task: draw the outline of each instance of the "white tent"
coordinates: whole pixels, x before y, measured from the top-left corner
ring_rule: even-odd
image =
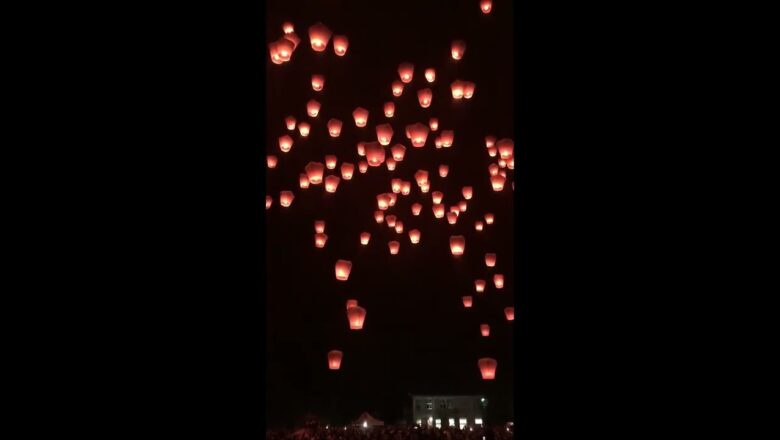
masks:
[[[353,425],[361,427],[383,426],[384,422],[380,420],[376,419],[366,412],[364,412],[359,418],[352,423]]]

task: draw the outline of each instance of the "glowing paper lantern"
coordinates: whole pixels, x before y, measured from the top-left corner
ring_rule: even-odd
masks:
[[[328,125],[328,130],[331,137],[339,137],[342,129],[343,124],[342,121],[341,121],[337,119],[333,118],[328,121],[327,127]]]
[[[422,208],[422,205],[418,203],[414,203],[411,207],[412,214],[417,217],[420,213]]]
[[[325,229],[325,221],[321,220],[317,220],[314,222],[315,232],[318,233],[324,233]]]
[[[504,309],[504,313],[507,321],[513,321],[514,319],[514,308],[512,307],[507,307]]]
[[[365,156],[365,142],[358,142],[357,145],[357,152],[359,156]]]
[[[452,130],[443,130],[441,134],[442,145],[444,148],[448,148],[453,145],[454,139],[454,131]]]
[[[419,105],[423,108],[429,108],[431,104],[432,100],[432,91],[430,88],[420,89],[417,93]]]
[[[369,114],[369,111],[361,107],[357,107],[353,112],[353,116],[355,123],[356,127],[364,127],[366,126]]]
[[[443,164],[439,166],[439,173],[440,177],[445,178],[447,177],[449,169],[448,165],[445,165]]]
[[[393,118],[395,110],[395,106],[394,102],[390,101],[392,102],[386,102],[383,107],[384,115],[389,118]]]
[[[401,193],[403,195],[409,195],[411,190],[411,183],[406,181],[405,180],[402,184]]]
[[[426,80],[430,83],[434,83],[436,76],[436,72],[434,68],[429,68],[425,70],[425,76]]]
[[[499,170],[499,166],[493,163],[489,165],[488,169],[491,176],[498,174]]]
[[[472,98],[475,91],[475,83],[467,81],[466,81],[464,82],[463,83],[463,97],[466,99],[470,99]]]
[[[347,314],[349,325],[351,330],[358,330],[362,329],[366,316],[366,310],[363,308],[358,306],[347,308]]]
[[[384,212],[380,210],[376,211],[375,210],[374,216],[376,223],[380,224],[384,222]]]
[[[405,154],[406,148],[401,144],[396,144],[390,149],[393,159],[397,161],[403,161]]]
[[[276,167],[278,160],[278,158],[274,155],[267,155],[267,164],[268,168],[272,169]]]
[[[337,56],[344,56],[346,53],[349,45],[348,38],[342,35],[337,35],[333,37],[333,43],[334,51]]]
[[[311,117],[317,117],[321,107],[321,104],[317,101],[313,99],[312,99],[307,102],[307,114]]]
[[[485,289],[486,284],[485,280],[479,279],[475,281],[475,291],[478,293],[483,293]]]
[[[282,26],[283,31],[286,35],[287,34],[294,32],[294,27],[292,23],[290,22],[284,22]]]
[[[395,206],[397,199],[397,195],[393,193],[388,193],[389,198],[390,196],[389,206],[391,207]]]
[[[361,245],[366,245],[368,244],[370,240],[371,234],[367,232],[364,232],[360,234],[360,241]]]
[[[491,176],[490,181],[491,179],[491,184],[494,191],[499,192],[497,191],[502,191],[506,180],[506,178],[500,174],[496,174],[498,175]]]
[[[399,65],[398,72],[400,78],[403,83],[407,84],[411,82],[413,77],[414,69],[414,64],[404,62]]]
[[[388,244],[390,255],[394,255],[398,254],[400,247],[400,243],[397,241],[390,241]]]
[[[460,213],[466,212],[467,208],[467,203],[465,200],[461,200],[457,205]]]
[[[361,173],[366,173],[368,169],[368,163],[365,161],[360,161],[358,164],[360,174]]]
[[[306,189],[310,186],[310,182],[308,177],[307,175],[303,173],[299,175],[299,184],[300,188],[305,189]]]
[[[401,179],[392,179],[391,182],[391,188],[393,193],[399,193],[401,189],[402,182]]]
[[[487,267],[495,267],[496,261],[497,261],[497,257],[495,253],[486,253],[485,256],[485,263]]]
[[[463,296],[462,299],[463,304],[465,308],[471,308],[473,304],[473,300],[472,296]]]
[[[396,161],[391,157],[392,158],[387,158],[385,163],[389,171],[394,171],[396,167]]]
[[[464,94],[464,89],[465,87],[463,82],[459,80],[457,80],[452,83],[451,84],[451,92],[453,99],[459,100],[463,98]]]
[[[350,309],[349,308],[358,306],[358,301],[354,299],[351,299],[346,301],[346,309]]]
[[[450,236],[450,247],[452,255],[456,256],[463,255],[465,250],[466,242],[464,236]]]
[[[485,337],[489,336],[490,333],[490,329],[489,325],[485,324],[481,324],[483,325],[480,325],[480,331],[482,336]]]
[[[303,121],[298,124],[298,128],[301,136],[304,137],[308,137],[308,136],[310,132],[311,125],[307,122]]]
[[[420,231],[416,229],[414,229],[409,231],[409,235],[411,243],[415,244],[419,243],[421,235]]]
[[[402,82],[396,80],[394,81],[393,81],[391,85],[392,93],[394,97],[399,97],[402,95],[404,86]]]
[[[493,224],[495,218],[493,214],[491,213],[486,213],[484,217],[485,219],[486,224],[490,225]]]
[[[295,43],[288,39],[283,38],[276,41],[275,46],[276,52],[279,58],[283,62],[289,61],[295,48]]]
[[[385,218],[387,226],[390,228],[394,228],[396,223],[396,216],[394,215],[387,215]]]
[[[460,210],[458,206],[456,205],[454,205],[450,207],[449,212],[456,213],[454,214],[459,214]]]
[[[490,358],[482,358],[478,360],[478,366],[483,380],[491,380],[495,379],[496,372],[497,368],[497,360]]]
[[[328,353],[328,365],[330,370],[339,370],[343,356],[342,352],[337,350],[333,350]]]
[[[322,183],[325,167],[322,163],[316,162],[309,162],[304,169],[308,178],[309,182],[316,185]]]
[[[320,248],[324,248],[325,244],[326,244],[328,237],[326,234],[322,233],[316,233],[315,236],[315,247]]]
[[[293,145],[293,140],[290,136],[286,135],[284,135],[279,137],[278,141],[280,150],[285,153],[289,152],[291,149]]]
[[[502,289],[504,286],[504,278],[503,274],[495,274],[493,278],[494,284],[497,289]]]
[[[411,141],[413,146],[419,148],[423,147],[425,144],[429,133],[429,129],[426,125],[419,123],[415,123],[407,126],[407,130],[410,136]]]
[[[319,22],[309,27],[309,33],[310,43],[313,50],[317,52],[321,52],[325,51],[332,34],[330,30],[323,24]]]
[[[490,157],[495,157],[497,154],[497,148],[494,146],[492,146],[487,148],[487,150]]]
[[[494,146],[496,141],[496,137],[494,136],[486,136],[485,138],[486,148],[489,148]]]
[[[454,40],[451,45],[451,54],[453,59],[457,60],[461,60],[464,54],[466,49],[466,45],[465,41],[461,40]]]
[[[429,182],[425,182],[424,184],[420,186],[420,190],[422,193],[426,193],[429,192],[430,188],[430,184]]]
[[[352,177],[354,172],[354,168],[355,168],[353,164],[344,162],[341,166],[341,171],[342,179],[347,180],[351,180]]]
[[[506,161],[503,159],[499,159],[498,164],[500,168],[505,168],[506,166]]]
[[[399,220],[397,220],[395,225],[395,229],[396,233],[401,234],[403,233],[404,227],[403,221]]]
[[[273,202],[273,198],[271,196],[267,195],[266,198],[266,209],[270,209],[270,206],[271,208]]]
[[[352,266],[352,262],[347,260],[338,260],[335,264],[335,275],[337,280],[343,281],[347,281],[349,277],[351,270]]]
[[[323,75],[317,74],[313,74],[311,78],[311,85],[313,90],[316,91],[322,91],[324,86],[325,80]]]
[[[377,206],[379,210],[383,211],[388,209],[390,201],[390,198],[388,194],[384,193],[383,194],[379,194],[376,198],[377,198]]]
[[[432,196],[432,200],[434,204],[440,204],[442,200],[444,194],[438,191],[434,191],[431,195]]]
[[[437,118],[430,118],[429,123],[429,127],[432,132],[434,132],[438,130],[438,125],[439,123]]]
[[[507,168],[511,169],[509,170],[514,170],[514,157],[511,157],[507,162]],[[513,191],[514,189],[514,182],[512,183],[513,187]]]
[[[381,165],[385,160],[385,150],[382,145],[376,142],[371,142],[366,144],[365,145],[366,156],[369,165],[373,167],[377,167]]]
[[[327,169],[331,169],[329,170],[335,169],[335,168],[337,164],[337,157],[334,155],[326,155],[325,158],[325,162]]]
[[[296,121],[295,117],[291,116],[289,116],[285,118],[285,122],[286,128],[290,131],[294,131],[296,127]]]
[[[434,204],[432,207],[433,212],[435,217],[440,218],[444,217],[445,213],[445,208],[443,204]]]
[[[492,0],[481,0],[480,3],[480,8],[483,13],[484,14],[488,14],[491,12],[492,6]]]
[[[442,148],[442,142],[440,137],[436,137],[435,140],[435,147],[438,149]]]
[[[291,32],[284,35],[283,38],[289,41],[293,44],[293,49],[292,47],[293,53],[295,50],[298,46],[301,40],[300,39],[294,32]]]
[[[447,217],[448,223],[452,225],[456,224],[458,217],[458,216],[457,212],[449,212],[448,214],[447,212]]]
[[[268,46],[269,50],[269,54],[273,63],[278,65],[283,63],[283,61],[280,56],[276,42],[271,42]]]
[[[501,158],[506,160],[512,157],[514,148],[514,142],[510,139],[504,139],[499,140],[495,143]]]
[[[481,221],[476,221],[475,224],[475,230],[478,231],[482,231],[484,226],[483,222]]]
[[[380,144],[384,146],[389,145],[393,135],[393,131],[390,124],[382,124],[377,126],[376,127],[377,140]]]
[[[338,187],[340,182],[340,178],[334,175],[330,175],[325,178],[325,188],[326,192],[333,193],[335,193]]]
[[[428,182],[428,172],[425,170],[418,170],[415,174],[415,178],[418,185],[419,186],[421,186]]]
[[[284,207],[290,207],[294,199],[294,194],[290,191],[281,191],[280,194],[280,205]]]
[[[464,186],[462,189],[462,193],[463,197],[467,200],[471,199],[473,195],[473,187],[469,186]]]

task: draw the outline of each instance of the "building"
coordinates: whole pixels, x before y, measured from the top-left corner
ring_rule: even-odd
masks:
[[[458,396],[448,395],[412,395],[412,422],[421,426],[427,426],[439,428],[446,427],[454,427],[460,429],[482,425],[487,403],[484,396],[474,395],[462,395]]]

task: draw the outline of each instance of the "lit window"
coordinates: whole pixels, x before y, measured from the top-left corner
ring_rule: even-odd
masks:
[[[448,426],[450,427],[454,427],[455,425],[455,419],[453,418],[449,418],[448,421]]]
[[[467,423],[467,418],[459,418],[459,427],[460,429],[464,429],[466,427]]]
[[[476,418],[475,420],[475,424],[478,425],[482,425],[482,419],[480,418]]]
[[[436,418],[435,423],[436,428],[440,429],[441,427],[441,419],[437,419]]]

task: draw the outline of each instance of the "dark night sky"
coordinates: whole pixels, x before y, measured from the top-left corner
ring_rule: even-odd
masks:
[[[266,40],[280,39],[282,22],[291,21],[302,41],[289,63],[274,66],[267,58],[267,124],[266,151],[281,158],[276,169],[266,169],[267,193],[274,197],[274,205],[267,212],[267,416],[270,424],[286,423],[308,411],[348,421],[366,410],[387,422],[398,422],[413,393],[488,394],[496,418],[510,419],[513,384],[512,334],[514,325],[505,320],[502,308],[514,304],[512,170],[503,192],[492,192],[487,167],[497,159],[488,157],[483,137],[515,138],[513,106],[513,14],[511,2],[496,0],[491,14],[483,15],[476,0],[460,1],[270,1],[267,8]],[[394,127],[393,143],[407,146],[406,157],[391,174],[384,165],[342,182],[335,194],[325,193],[322,185],[300,190],[297,177],[309,161],[323,162],[327,153],[357,165],[356,142],[375,140],[375,125],[388,122]],[[455,226],[432,216],[430,194],[421,195],[412,175],[420,168],[430,171],[431,191],[443,191],[446,207],[461,201],[461,186],[473,185],[475,195]],[[402,236],[373,220],[377,194],[389,191],[391,177],[413,182],[410,196],[399,195],[397,205],[389,210],[405,222]],[[346,57],[336,57],[330,43],[325,53],[314,53],[308,42],[308,27],[318,21],[350,39]],[[439,118],[439,131],[430,134],[425,148],[413,148],[403,133],[406,124],[427,123],[430,117]],[[390,87],[401,61],[415,64],[415,76],[400,98],[392,98]],[[344,302],[352,297],[368,310],[366,323],[362,331],[349,331]],[[420,109],[415,91],[429,86],[422,73],[429,66],[437,71],[432,107]],[[471,100],[453,101],[449,85],[456,79],[474,81],[477,90]],[[478,357],[494,357],[499,363],[496,381],[482,381],[476,364]],[[313,124],[308,139],[286,130],[282,119],[289,114]],[[353,260],[353,270],[347,283],[336,281],[333,272],[336,259]],[[466,254],[458,259],[449,254],[449,235],[466,235]],[[315,249],[313,221],[325,219],[328,241],[325,249]],[[435,150],[432,139],[444,129],[455,130],[454,147]],[[326,353],[333,348],[345,352],[341,371],[327,370]],[[370,111],[367,127],[357,129],[350,114],[358,105]],[[450,58],[450,42],[456,39],[466,40],[467,50],[461,62]],[[332,116],[345,122],[340,138],[329,138],[325,124]],[[473,222],[486,212],[494,212],[497,222],[478,233]],[[280,190],[291,190],[297,195],[291,208],[280,208],[277,198]],[[323,105],[317,119],[305,115],[305,103],[313,97]],[[289,154],[279,152],[277,137],[289,133],[295,142]],[[324,92],[314,92],[309,84],[312,73],[325,74]],[[473,283],[477,277],[489,281],[486,294],[476,299]],[[502,292],[492,287],[492,273],[504,273],[507,282]],[[498,267],[489,270],[484,264],[484,252],[498,253]],[[396,104],[395,118],[384,118],[382,104],[392,99]],[[421,244],[411,247],[407,232],[414,228],[422,230]],[[386,244],[394,238],[401,243],[400,255],[390,256]],[[358,234],[363,230],[372,233],[369,247],[359,246]],[[475,295],[475,307],[463,309],[461,295]],[[479,335],[479,323],[491,324],[491,336],[485,339]],[[420,217],[411,216],[410,205],[417,201],[424,205]],[[450,165],[449,177],[438,177],[438,164]]]

